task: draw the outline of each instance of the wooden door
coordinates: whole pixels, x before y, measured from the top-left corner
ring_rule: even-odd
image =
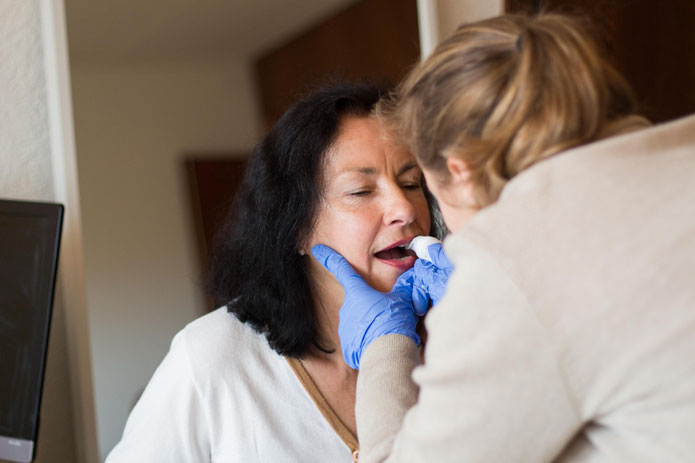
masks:
[[[211,155],[190,155],[184,161],[189,187],[191,208],[200,260],[201,269],[207,269],[207,258],[214,239],[229,209],[242,180],[246,163],[245,156],[238,153],[220,153]]]
[[[506,0],[507,12],[524,12],[555,11],[581,15],[590,19],[613,64],[632,84],[644,114],[655,123],[684,116],[695,112],[695,0],[672,0],[661,2],[650,0]]]

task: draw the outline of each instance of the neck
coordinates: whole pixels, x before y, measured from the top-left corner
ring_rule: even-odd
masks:
[[[338,314],[343,301],[342,293],[339,298],[334,295],[327,295],[316,297],[315,302],[315,313],[317,329],[317,339],[320,347],[331,352],[325,352],[316,348],[312,349],[312,356],[318,357],[325,361],[330,361],[339,365],[345,365],[342,354],[338,332],[339,318]]]
[[[346,368],[351,370],[343,360],[338,333],[339,311],[344,301],[344,292],[342,286],[322,267],[313,272],[314,290],[314,302],[316,322],[318,332],[317,341],[322,348],[333,352],[324,352],[314,347],[306,357],[316,361],[333,363],[336,368]]]

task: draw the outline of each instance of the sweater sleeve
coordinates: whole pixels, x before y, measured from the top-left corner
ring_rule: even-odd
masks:
[[[196,388],[186,347],[185,331],[181,331],[173,340],[170,350],[156,371],[129,417],[121,440],[106,458],[106,463],[151,463],[156,462],[179,463],[199,463],[211,461],[208,423],[203,403]]]
[[[398,334],[382,336],[374,341],[361,358],[361,369],[358,376],[357,389],[356,415],[360,447],[360,463],[372,455],[387,455],[393,444],[394,438],[400,427],[404,414],[417,402],[418,388],[410,378],[412,371],[419,362],[419,352],[414,342],[408,337]],[[382,371],[383,366],[388,368],[388,373]],[[371,408],[378,403],[378,410]],[[389,412],[382,414],[382,409]]]
[[[441,462],[531,462],[550,461],[557,457],[583,425],[560,360],[561,354],[546,329],[530,307],[524,295],[493,258],[473,245],[459,243],[453,255],[457,267],[449,281],[446,295],[427,317],[428,340],[425,365],[416,368],[411,377],[402,364],[411,354],[412,346],[390,335],[372,343],[365,351],[361,364],[356,407],[361,463],[434,461]],[[407,411],[407,399],[394,406],[393,399],[409,395],[393,392],[404,389],[414,391],[420,387],[417,403]]]

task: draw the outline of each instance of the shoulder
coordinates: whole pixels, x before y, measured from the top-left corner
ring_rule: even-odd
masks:
[[[689,208],[695,184],[691,179],[695,173],[695,115],[690,117],[624,134],[572,149],[542,161],[514,177],[505,187],[498,201],[480,211],[451,240],[446,252],[457,253],[470,252],[472,243],[496,256],[503,267],[512,272],[527,272],[554,260],[595,267],[595,259],[616,261],[643,252],[644,246],[637,245],[639,240],[668,239],[669,231],[684,232],[695,220],[681,212]],[[523,263],[523,269],[513,263]]]
[[[454,265],[454,271],[448,281],[446,294],[439,305],[428,312],[428,323],[440,321],[443,327],[455,320],[457,325],[473,327],[472,320],[480,321],[485,317],[502,318],[509,319],[508,314],[502,316],[514,307],[520,317],[522,313],[533,316],[525,289],[520,283],[516,267],[515,256],[504,253],[485,233],[480,233],[475,229],[468,227],[447,237],[444,243],[445,251]],[[453,337],[451,342],[460,342],[456,341]]]
[[[238,340],[250,343],[254,345],[261,341],[264,341],[263,336],[255,331],[252,327],[241,322],[223,306],[189,323],[177,336],[182,336],[186,338],[190,346],[205,349],[223,349]]]
[[[171,353],[178,351],[178,355],[186,357],[186,361],[190,364],[194,377],[198,380],[203,381],[228,374],[236,375],[241,370],[251,368],[264,362],[274,361],[280,356],[270,348],[264,336],[256,331],[250,326],[241,322],[232,314],[227,311],[226,307],[222,307],[193,321],[177,334],[172,342]]]

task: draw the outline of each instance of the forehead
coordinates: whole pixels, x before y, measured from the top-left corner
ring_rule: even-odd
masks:
[[[413,162],[414,158],[409,152],[395,143],[391,134],[386,131],[380,121],[372,116],[367,117],[349,117],[341,121],[338,136],[327,153],[325,171],[327,175],[337,175],[344,171],[358,170],[365,168],[372,168],[378,171],[392,167],[397,167],[408,162]]]

